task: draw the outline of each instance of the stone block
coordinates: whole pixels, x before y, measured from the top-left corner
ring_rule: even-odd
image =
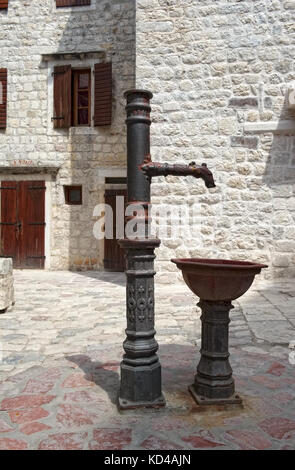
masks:
[[[255,97],[233,97],[235,98],[230,98],[229,102],[229,106],[232,107],[242,108],[249,107],[257,107],[258,105],[258,99]]]
[[[14,297],[13,274],[13,266],[11,258],[0,258],[0,313],[4,311],[11,306],[14,302]]]
[[[242,147],[250,149],[257,149],[259,140],[258,137],[254,136],[232,136],[231,139],[231,147]]]

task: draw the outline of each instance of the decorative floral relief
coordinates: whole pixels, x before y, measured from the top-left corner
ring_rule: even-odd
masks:
[[[135,315],[136,301],[134,297],[135,291],[134,286],[129,286],[128,293],[128,300],[127,304],[128,308],[128,318],[131,323],[134,323],[135,319]]]

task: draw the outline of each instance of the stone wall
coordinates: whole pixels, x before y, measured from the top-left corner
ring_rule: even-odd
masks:
[[[101,266],[103,257],[102,246],[93,236],[93,208],[103,199],[104,187],[99,178],[100,168],[126,167],[125,131],[124,116],[125,118],[123,91],[134,86],[135,64],[135,54],[134,23],[135,15],[134,0],[91,0],[91,7],[55,8],[55,0],[11,0],[7,11],[0,9],[0,67],[8,68],[8,109],[7,130],[0,130],[0,163],[1,179],[13,178],[12,173],[19,179],[33,177],[42,179],[45,175],[50,175],[47,188],[51,195],[48,205],[46,230],[50,230],[47,266],[53,269],[82,268],[97,268]],[[53,88],[52,73],[54,65],[71,64],[76,67],[91,66],[100,61],[113,61],[113,120],[111,126],[92,128],[75,128],[54,130],[51,120],[53,113]],[[63,185],[83,184],[83,206],[65,205]],[[87,52],[85,58],[63,59],[60,53]]]
[[[205,162],[215,175],[217,187],[208,191],[200,180],[170,178],[154,180],[152,193],[153,203],[164,201],[175,205],[186,204],[196,211],[191,235],[184,235],[172,240],[164,240],[156,255],[162,271],[176,271],[168,260],[174,256],[219,257],[253,260],[269,263],[270,269],[265,272],[268,277],[294,276],[295,272],[295,157],[295,113],[287,109],[286,94],[291,81],[295,80],[294,56],[295,52],[295,3],[291,1],[265,0],[258,1],[238,0],[137,0],[136,86],[153,91],[152,159],[162,161]],[[171,275],[166,278],[171,282]]]

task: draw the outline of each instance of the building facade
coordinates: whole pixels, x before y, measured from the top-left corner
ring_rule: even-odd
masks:
[[[114,1],[94,0],[34,0],[25,2],[21,0],[0,1],[0,73],[3,85],[3,102],[0,108],[1,241],[2,255],[13,255],[15,267],[44,267],[48,269],[103,269],[105,256],[104,242],[94,237],[93,228],[96,221],[95,208],[110,191],[122,190],[126,185],[125,105],[123,93],[126,89],[134,87],[135,59],[134,2],[127,0]]]
[[[295,114],[291,98],[295,83],[294,57],[295,53],[295,3],[288,0],[136,0],[33,0],[26,2],[18,0],[0,1],[0,75],[4,83],[7,69],[7,113],[5,127],[0,128],[0,176],[2,183],[1,196],[10,214],[19,206],[25,212],[27,194],[36,194],[35,199],[43,201],[30,223],[43,222],[45,269],[99,269],[104,267],[106,244],[93,236],[94,206],[124,189],[126,170],[124,91],[134,87],[147,89],[153,92],[152,158],[157,161],[206,163],[215,175],[216,188],[208,191],[201,182],[185,178],[161,178],[153,180],[152,202],[172,204],[174,216],[179,206],[188,208],[190,215],[178,236],[163,238],[161,247],[157,251],[157,263],[163,281],[171,282],[176,271],[170,261],[172,257],[220,257],[265,262],[270,266],[265,275],[269,277],[293,276],[295,272]],[[111,113],[104,97],[109,89],[110,63],[112,100]],[[174,224],[173,219],[154,218],[158,226]],[[19,221],[1,216],[2,224]],[[23,247],[26,242],[17,240],[18,246]],[[32,257],[36,247],[28,247]],[[14,200],[9,192],[18,193]],[[30,230],[43,230],[32,225]],[[10,239],[8,224],[5,229]]]

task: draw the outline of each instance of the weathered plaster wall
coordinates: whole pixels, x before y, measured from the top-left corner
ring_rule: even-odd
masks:
[[[206,162],[215,175],[217,187],[209,192],[199,180],[172,178],[153,180],[153,203],[163,201],[178,204],[196,205],[197,210],[192,237],[184,235],[174,240],[164,240],[157,253],[158,261],[162,271],[175,269],[168,260],[174,256],[219,257],[254,260],[269,263],[268,276],[293,276],[295,272],[295,157],[295,114],[287,109],[285,97],[288,86],[295,78],[294,58],[295,52],[295,3],[291,1],[265,0],[258,1],[238,0],[137,0],[136,32],[137,87],[153,91],[152,159],[171,162],[194,160],[198,163]],[[275,131],[286,119],[288,132]],[[253,124],[251,132],[244,131],[249,123]],[[170,274],[166,279],[171,282]]]
[[[103,182],[99,179],[100,167],[126,167],[124,108],[123,91],[134,86],[135,64],[135,52],[134,25],[135,13],[134,0],[92,0],[90,7],[56,9],[54,0],[11,0],[8,11],[0,10],[0,67],[8,67],[8,109],[7,130],[0,130],[0,161],[1,179],[6,179],[8,167],[13,168],[21,179],[22,171],[36,176],[36,170],[46,167],[60,168],[48,187],[51,191],[50,230],[50,269],[99,267],[103,258],[102,244],[94,238],[92,231],[94,223],[93,210],[96,204],[102,201],[104,189]],[[54,130],[51,120],[53,114],[52,75],[53,65],[70,63],[74,66],[92,66],[102,60],[113,61],[113,121],[111,126],[87,129]],[[75,61],[71,60],[43,61],[43,54],[93,50],[102,52],[93,58]],[[63,185],[83,184],[83,206],[69,206],[64,203]]]

